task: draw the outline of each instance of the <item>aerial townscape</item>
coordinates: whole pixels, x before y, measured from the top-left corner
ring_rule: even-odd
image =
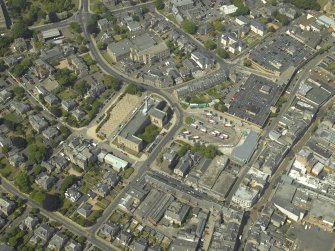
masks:
[[[152,251],[335,251],[335,0],[0,0],[0,251],[107,251],[111,250]]]

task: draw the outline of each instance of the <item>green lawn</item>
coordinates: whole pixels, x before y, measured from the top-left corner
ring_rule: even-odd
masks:
[[[227,81],[220,85],[215,86],[207,90],[207,94],[217,99],[220,99],[222,96],[222,91],[228,87],[230,83]]]
[[[11,120],[9,121],[15,122],[17,123],[22,121],[22,117],[21,117],[15,113],[8,113],[3,116],[6,120]]]
[[[91,65],[95,63],[93,59],[92,58],[89,53],[87,53],[82,56],[82,57],[85,62],[87,65]]]
[[[121,35],[115,35],[114,37],[116,41],[118,41],[122,40],[122,39]]]
[[[77,10],[79,7],[79,0],[72,0],[72,2],[74,5],[74,6],[73,10]],[[89,1],[91,2],[92,0]]]
[[[206,103],[210,103],[211,101],[211,100],[207,95],[203,94],[199,96],[195,96],[190,99],[190,103],[195,103],[199,104]]]
[[[97,4],[101,2],[100,0],[89,0],[89,7],[91,11],[95,13],[97,11],[96,8]]]
[[[1,164],[2,166],[3,164],[3,168],[0,168],[0,174],[1,176],[6,178],[10,180],[13,180],[16,172],[15,168],[9,164],[9,163],[5,158],[0,162]]]
[[[62,99],[75,98],[79,95],[73,90],[71,89],[65,89],[65,90],[59,93],[59,97]]]
[[[102,55],[109,64],[112,65],[114,64],[112,59],[108,53],[107,52],[103,52],[105,53],[102,53]]]
[[[259,43],[261,39],[260,36],[252,32],[248,32],[250,33],[244,38],[242,39],[249,45],[247,46],[251,47]]]
[[[128,179],[134,171],[134,168],[132,167],[129,168],[124,171],[124,173],[123,178],[126,179]]]
[[[324,7],[328,2],[328,0],[317,0],[317,1],[320,5],[322,10]]]

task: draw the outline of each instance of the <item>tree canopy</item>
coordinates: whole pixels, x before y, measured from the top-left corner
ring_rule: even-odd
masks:
[[[284,26],[288,25],[290,21],[289,21],[288,17],[284,15],[279,13],[278,11],[275,15],[275,18]]]
[[[217,53],[219,57],[224,58],[224,59],[229,57],[229,53],[224,49],[223,48],[219,48],[216,50],[216,54]]]
[[[192,21],[188,20],[184,20],[181,24],[182,29],[186,32],[190,34],[195,34],[197,30],[197,27]]]
[[[104,75],[104,80],[103,78],[104,83],[107,87],[108,88],[112,89],[116,91],[119,91],[121,89],[122,83],[119,79],[114,77],[110,75]]]
[[[159,128],[152,124],[149,124],[145,129],[143,133],[138,135],[138,137],[142,139],[146,144],[149,144],[154,141],[154,140],[158,134],[159,134],[160,130]]]
[[[52,114],[57,117],[61,117],[62,115],[62,111],[60,107],[56,106],[51,106],[50,109],[49,109]]]
[[[41,163],[45,156],[47,151],[46,146],[43,144],[32,144],[28,146],[27,151],[28,159],[33,162],[36,163]]]
[[[156,0],[154,1],[155,7],[159,10],[163,10],[165,6],[164,1],[162,0]]]
[[[305,10],[313,10],[320,11],[321,7],[317,0],[292,0],[292,4],[296,6],[297,8]]]
[[[91,16],[88,21],[86,28],[88,33],[91,34],[96,34],[100,31],[99,30],[97,26],[97,24],[98,16],[96,15],[91,15]]]
[[[214,50],[217,46],[215,42],[213,40],[209,39],[206,41],[205,41],[204,45],[207,49],[212,50]]]
[[[32,64],[31,60],[29,59],[23,59],[19,64],[15,65],[11,71],[12,73],[15,77],[19,77],[23,75],[29,68]]]
[[[78,33],[81,33],[82,31],[81,26],[76,22],[72,22],[71,24],[70,22],[70,27],[71,31]]]
[[[60,191],[63,195],[67,189],[68,188],[72,185],[77,181],[77,177],[72,175],[66,177],[65,178],[62,183],[60,189]]]
[[[133,84],[129,84],[126,88],[125,93],[131,94],[134,95],[140,94],[143,90],[142,88],[137,86]]]
[[[81,81],[75,83],[74,85],[74,89],[80,93],[82,95],[84,95],[88,90],[90,86],[85,80],[81,80]]]
[[[13,145],[18,148],[25,148],[27,146],[27,142],[25,138],[17,136],[12,136],[11,139],[12,145]]]
[[[177,153],[180,157],[184,156],[186,153],[186,152],[190,150],[192,153],[196,152],[200,153],[202,157],[210,158],[214,158],[219,153],[216,147],[212,145],[207,146],[198,144],[196,144],[193,146],[187,144],[183,144],[179,149]]]
[[[249,13],[250,11],[248,7],[244,5],[244,1],[242,0],[233,0],[233,4],[237,7],[239,8],[237,10],[234,14],[233,12],[233,16],[237,16],[250,14]]]
[[[17,85],[13,87],[13,91],[18,98],[20,99],[24,97],[25,89],[20,86]]]
[[[57,13],[54,11],[50,11],[48,14],[49,21],[52,23],[58,22],[59,20]]]
[[[224,30],[224,26],[221,20],[214,20],[212,23],[212,25],[215,31],[218,32],[222,32]]]
[[[193,123],[193,121],[194,121],[192,117],[188,116],[186,117],[185,118],[185,123],[189,125]]]
[[[15,178],[15,183],[21,191],[25,193],[29,193],[30,191],[30,182],[28,174],[25,171],[19,170],[16,175]]]
[[[20,22],[14,23],[11,28],[10,33],[9,33],[11,38],[13,39],[20,38],[20,37],[27,38],[31,37],[32,33],[28,28],[27,24],[21,21]]]
[[[54,73],[55,78],[58,82],[60,85],[68,87],[73,85],[76,79],[76,77],[71,70],[67,69],[60,69],[58,70],[57,70],[55,74]]]
[[[45,198],[42,203],[43,208],[48,211],[55,211],[59,209],[62,205],[62,200],[59,195],[55,194],[46,194]]]
[[[10,42],[11,44],[10,38],[6,36],[2,37],[0,37],[0,56],[4,56],[5,53],[8,52],[8,48],[10,47]]]
[[[215,109],[221,112],[226,112],[228,110],[224,103],[220,102],[218,104],[217,102],[214,106],[214,110]]]

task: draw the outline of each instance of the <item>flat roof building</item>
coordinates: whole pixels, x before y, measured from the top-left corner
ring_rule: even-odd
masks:
[[[57,38],[62,36],[62,35],[59,29],[55,28],[51,29],[43,31],[42,32],[42,39],[45,41]]]
[[[119,172],[127,168],[129,164],[128,162],[111,154],[108,153],[104,158],[105,163],[112,165],[113,169]]]
[[[243,208],[250,208],[257,200],[259,196],[259,191],[250,187],[248,187],[243,184],[241,184],[238,189],[235,193],[232,198],[232,201]]]
[[[253,131],[250,131],[248,135],[242,145],[235,147],[232,152],[231,157],[233,160],[241,163],[245,163],[248,162],[254,152],[257,147],[258,143],[258,136],[257,132]]]
[[[169,50],[165,43],[161,42],[158,43],[147,33],[141,35],[131,39],[124,39],[118,42],[115,42],[107,46],[107,51],[112,58],[113,62],[117,62],[125,58],[129,58],[134,61],[141,62],[145,64],[150,63],[156,60],[167,57],[169,54]]]

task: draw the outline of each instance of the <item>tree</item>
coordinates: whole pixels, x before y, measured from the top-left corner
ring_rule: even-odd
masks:
[[[192,21],[188,20],[184,20],[181,24],[182,29],[186,32],[190,34],[195,34],[197,30],[197,27]]]
[[[298,8],[300,9],[307,10],[313,10],[320,11],[321,7],[317,0],[293,0],[292,3],[294,5]]]
[[[1,151],[3,154],[7,154],[9,152],[10,148],[7,146],[3,146],[2,148],[1,146]]]
[[[71,186],[77,181],[77,177],[72,175],[66,177],[65,178],[62,183],[60,189],[61,194],[64,194],[67,189]]]
[[[185,155],[187,151],[189,151],[191,148],[191,146],[187,144],[183,144],[178,150],[177,153],[179,157],[181,157]]]
[[[29,68],[32,64],[31,60],[29,59],[23,59],[19,64],[15,65],[13,69],[11,70],[13,74],[15,77],[19,77],[23,75]]]
[[[121,89],[122,83],[119,79],[114,77],[110,75],[104,75],[104,81],[103,79],[105,86],[106,84],[107,88],[113,89],[115,91],[119,91]]]
[[[233,4],[237,7],[239,8],[237,10],[234,14],[233,12],[233,16],[237,16],[250,14],[248,13],[250,12],[249,8],[244,5],[244,1],[242,0],[233,0]]]
[[[219,111],[222,112],[226,112],[228,110],[224,103],[220,102],[218,104],[217,102],[214,106],[214,109]]]
[[[43,202],[42,201],[42,205],[45,210],[53,212],[54,211],[58,210],[62,205],[62,201],[59,195],[55,194],[46,194],[46,196]]]
[[[156,10],[163,10],[165,6],[165,5],[163,0],[155,0],[154,5],[155,3],[155,7],[158,9]]]
[[[40,165],[35,165],[32,170],[35,176],[39,175],[41,173],[46,169]]]
[[[26,139],[18,136],[12,136],[11,138],[12,146],[13,144],[16,148],[20,148],[21,149],[26,147],[27,146],[27,142]]]
[[[93,12],[97,13],[98,14],[102,14],[108,12],[108,8],[105,5],[105,4],[99,1],[100,2],[96,2],[94,3],[92,8]]]
[[[16,95],[18,99],[22,99],[24,96],[25,91],[24,88],[23,88],[20,86],[17,85],[13,87],[13,92],[15,93],[15,97]]]
[[[160,130],[159,128],[152,124],[149,124],[145,129],[143,133],[138,135],[138,137],[142,139],[146,144],[149,144],[154,141],[157,135],[159,134]]]
[[[114,24],[117,20],[117,19],[113,14],[112,12],[108,11],[105,15],[106,19],[112,23]]]
[[[70,28],[73,32],[77,33],[81,33],[82,31],[81,27],[77,22],[73,22],[70,24]]]
[[[288,25],[289,24],[289,20],[287,16],[279,13],[278,11],[275,15],[275,18],[284,26]]]
[[[11,131],[15,131],[17,125],[14,121],[7,119],[3,119],[2,125],[3,124]]]
[[[55,78],[58,82],[60,85],[68,87],[73,85],[76,79],[76,77],[71,70],[67,69],[60,69],[58,70],[57,70],[55,74],[54,73]]]
[[[243,62],[243,65],[247,67],[250,67],[252,64],[250,60],[246,58],[245,58]]]
[[[229,53],[224,49],[222,48],[218,48],[216,51],[216,52],[218,55],[220,57],[225,59],[229,57]]]
[[[82,95],[84,95],[88,90],[90,86],[85,80],[81,80],[83,81],[76,82],[74,85],[74,89],[80,93]]]
[[[142,15],[144,15],[149,12],[149,9],[146,7],[142,7]]]
[[[221,20],[214,20],[212,23],[213,27],[216,32],[222,32],[224,29],[224,25],[223,25]]]
[[[30,182],[28,174],[25,171],[19,170],[16,175],[15,178],[15,183],[18,187],[21,192],[28,193],[30,192]]]
[[[52,23],[58,22],[59,20],[59,19],[56,12],[54,11],[50,11],[48,14],[49,21]]]
[[[56,106],[51,106],[50,108],[50,112],[55,116],[59,118],[60,117],[62,116],[62,111],[60,107]]]
[[[189,125],[192,123],[193,123],[193,118],[189,116],[185,117],[185,123]]]
[[[133,18],[134,21],[140,22],[140,17],[136,15],[134,15]]]
[[[39,191],[33,190],[31,194],[30,195],[31,198],[35,201],[40,204],[42,204],[46,197],[46,193],[42,191]]]
[[[0,72],[2,72],[6,70],[7,68],[5,64],[4,60],[0,60]],[[1,50],[0,53],[1,55]]]
[[[26,24],[22,22],[18,22],[13,25],[12,26],[10,32],[10,36],[13,40],[14,39],[22,37],[25,38],[30,38],[32,34],[30,30],[28,28],[27,24]]]
[[[36,163],[41,163],[43,159],[44,159],[47,151],[46,146],[42,143],[40,144],[32,144],[28,146],[27,151],[28,159],[33,162]]]
[[[99,31],[97,25],[93,23],[89,23],[87,26],[87,31],[89,34],[93,34],[94,35],[98,33]]]
[[[79,48],[79,52],[81,53],[85,53],[89,51],[88,50],[87,46],[86,46],[82,44]]]
[[[101,50],[105,50],[107,48],[107,44],[106,43],[102,41],[98,41],[97,44],[98,49]]]
[[[143,90],[142,88],[138,87],[137,86],[133,84],[129,84],[126,88],[125,93],[126,93],[134,95],[141,93]]]
[[[210,158],[214,158],[218,153],[217,148],[215,146],[211,145],[207,146],[203,145],[201,145],[197,143],[191,149],[192,152],[199,152],[202,156],[203,157]]]
[[[98,33],[99,31],[98,26],[97,28],[97,24],[98,16],[96,15],[92,15],[88,21],[87,25],[86,29],[87,27],[87,32],[94,35]]]
[[[59,128],[60,131],[62,135],[63,140],[64,139],[66,139],[71,133],[70,129],[65,126],[61,125]]]
[[[5,36],[4,37],[0,37],[0,56],[2,56],[7,52],[9,47],[10,47],[11,41],[11,39],[9,37]]]
[[[217,46],[215,42],[214,41],[209,39],[210,40],[207,40],[204,44],[205,47],[210,50],[214,50]]]

